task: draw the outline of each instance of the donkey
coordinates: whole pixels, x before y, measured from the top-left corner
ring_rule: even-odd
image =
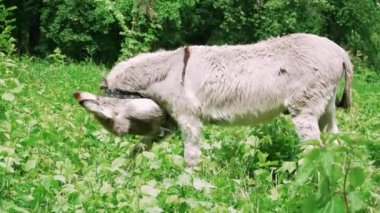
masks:
[[[201,154],[199,143],[203,124],[208,123],[231,125],[252,125],[268,121],[282,113],[289,113],[295,126],[298,135],[301,141],[314,139],[319,140],[321,131],[336,133],[339,132],[335,116],[337,90],[341,79],[345,79],[344,93],[339,105],[346,108],[350,106],[350,93],[353,71],[353,66],[346,51],[329,39],[310,34],[303,34],[299,33],[270,39],[249,45],[199,46],[187,46],[171,51],[164,51],[142,54],[115,65],[102,83],[102,87],[111,95],[116,91],[127,94],[136,94],[141,97],[152,100],[150,107],[141,103],[141,108],[147,112],[155,108],[160,116],[155,121],[155,126],[162,126],[168,121],[175,121],[184,136],[184,157],[188,166],[194,167],[197,163]],[[151,131],[149,136],[152,140],[160,135],[160,131]],[[171,119],[164,119],[167,113]],[[118,117],[115,113],[110,118]],[[127,128],[126,124],[119,128]],[[124,110],[129,109],[126,105]]]

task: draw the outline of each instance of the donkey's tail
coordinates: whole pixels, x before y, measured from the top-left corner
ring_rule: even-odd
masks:
[[[351,90],[353,74],[353,66],[349,59],[345,61],[342,64],[345,76],[345,86],[342,98],[340,101],[337,101],[337,106],[340,107],[345,108],[349,108],[351,105]]]

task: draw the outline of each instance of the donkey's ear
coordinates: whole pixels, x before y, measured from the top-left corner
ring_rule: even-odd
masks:
[[[103,79],[103,80],[100,84],[100,86],[99,84],[100,89],[107,89],[108,88],[108,84],[106,80],[107,79]]]
[[[112,119],[112,110],[107,108],[107,106],[103,106],[98,102],[97,97],[97,96],[87,92],[77,92],[73,94],[73,95],[78,102],[88,111],[99,117],[106,119]]]
[[[89,101],[84,101],[82,104],[83,107],[88,111],[101,118],[107,119],[111,119],[113,118],[113,114],[111,109],[109,109],[105,106],[102,106],[95,102]]]

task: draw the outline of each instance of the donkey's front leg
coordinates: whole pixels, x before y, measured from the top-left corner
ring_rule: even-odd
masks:
[[[201,153],[199,145],[199,142],[202,131],[202,124],[199,119],[192,115],[181,115],[177,117],[178,126],[179,125],[180,126],[184,139],[184,155],[185,161],[188,167],[194,167],[198,163]]]

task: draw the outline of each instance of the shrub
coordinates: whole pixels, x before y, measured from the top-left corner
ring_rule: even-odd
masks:
[[[0,0],[0,56],[4,55],[8,55],[15,51],[15,44],[14,46],[15,40],[11,34],[13,29],[16,27],[13,25],[15,20],[11,18],[12,11],[16,9],[16,7],[7,7],[3,4],[3,0]]]
[[[119,42],[121,38],[119,34],[120,30],[112,13],[111,8],[107,7],[105,1],[79,0],[68,1],[60,0],[55,1],[45,1],[42,12],[41,19],[42,32],[48,47],[51,51],[57,47],[61,49],[62,53],[76,59],[91,58],[104,62],[116,60],[119,49]]]
[[[352,52],[353,56],[358,56],[374,66],[379,66],[380,34],[380,5],[377,1],[369,0],[358,1],[354,0],[268,0],[264,1],[190,0],[167,1],[163,0],[78,0],[34,1],[28,0],[17,4],[12,1],[6,1],[10,5],[15,4],[21,7],[17,13],[17,26],[24,29],[17,29],[18,40],[26,40],[22,35],[40,33],[34,28],[35,32],[29,29],[31,23],[27,24],[21,23],[29,17],[30,11],[38,10],[32,18],[37,20],[40,13],[40,21],[35,22],[41,26],[41,36],[36,36],[34,43],[39,40],[38,48],[33,44],[29,48],[38,49],[47,55],[57,48],[61,49],[63,54],[76,59],[92,58],[97,61],[111,63],[119,58],[124,59],[135,55],[139,53],[159,49],[173,49],[185,44],[229,44],[252,43],[273,36],[277,36],[297,32],[306,32],[313,33],[328,37]],[[27,41],[18,41],[19,49],[23,50],[26,45]]]

